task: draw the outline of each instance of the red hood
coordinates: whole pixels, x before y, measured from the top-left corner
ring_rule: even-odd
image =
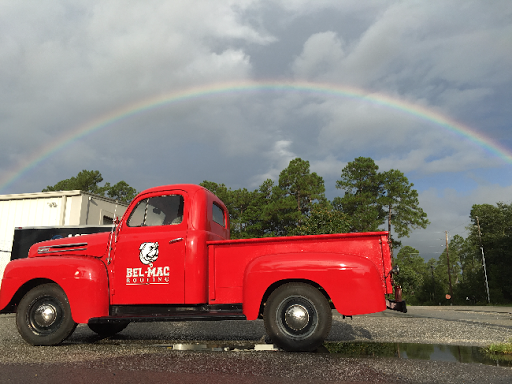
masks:
[[[35,244],[30,248],[28,257],[55,256],[65,255],[97,257],[101,257],[106,255],[111,232],[103,232],[99,233],[58,239],[40,242]]]

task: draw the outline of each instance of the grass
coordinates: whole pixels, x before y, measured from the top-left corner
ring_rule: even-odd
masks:
[[[511,339],[506,343],[492,344],[485,349],[485,352],[492,355],[512,355],[512,339]]]

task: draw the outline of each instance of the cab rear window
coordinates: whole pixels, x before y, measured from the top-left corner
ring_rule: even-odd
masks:
[[[213,207],[213,221],[220,225],[224,227],[225,225],[225,217],[224,210],[216,204],[214,202]]]

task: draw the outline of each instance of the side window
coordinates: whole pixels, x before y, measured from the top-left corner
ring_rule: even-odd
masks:
[[[106,216],[104,215],[102,219],[102,225],[112,225],[114,222],[113,218],[108,216]]]
[[[154,197],[140,201],[133,211],[126,224],[131,227],[144,226],[150,226],[173,225],[180,224],[183,220],[183,212],[184,200],[182,195],[167,195]]]
[[[225,222],[224,211],[219,206],[214,203],[213,206],[213,221],[219,224],[224,227],[225,226]]]

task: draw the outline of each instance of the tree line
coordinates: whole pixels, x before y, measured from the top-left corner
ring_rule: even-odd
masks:
[[[77,190],[111,198],[128,204],[137,194],[136,189],[130,186],[123,180],[113,185],[107,182],[102,186],[97,185],[103,181],[103,177],[99,171],[82,170],[77,176],[62,180],[52,186],[48,186],[41,191],[43,192]]]
[[[394,170],[379,173],[379,168],[371,158],[359,157],[342,169],[340,178],[336,183],[336,188],[344,192],[343,196],[336,197],[331,201],[326,198],[324,180],[316,173],[310,171],[310,162],[299,158],[292,159],[286,168],[281,171],[276,182],[270,179],[265,180],[257,189],[251,191],[245,188],[235,189],[210,181],[204,181],[200,184],[215,193],[226,205],[230,214],[232,238],[247,238],[258,237],[378,231],[384,224],[389,231],[393,230],[397,238],[392,240],[395,247],[401,245],[399,238],[408,237],[412,229],[425,228],[429,223],[427,215],[419,206],[418,193],[402,172]]]
[[[465,238],[456,235],[450,240],[448,246],[440,256],[438,260],[432,259],[426,262],[421,257],[416,249],[408,246],[401,248],[396,258],[396,262],[400,267],[400,273],[395,280],[402,286],[406,300],[412,304],[459,304],[507,304],[512,302],[512,204],[500,203],[495,205],[485,204],[477,204],[473,205],[469,216],[471,224],[467,227],[469,235]],[[452,296],[449,300],[446,295]]]

